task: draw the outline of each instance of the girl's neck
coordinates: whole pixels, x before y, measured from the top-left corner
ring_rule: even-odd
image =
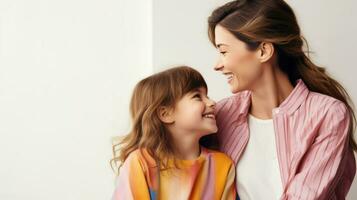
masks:
[[[178,159],[181,160],[192,160],[196,159],[200,156],[201,150],[199,145],[197,142],[197,145],[191,146],[186,146],[182,145],[178,148],[176,148],[176,150],[177,154],[176,154]]]
[[[199,139],[198,140],[196,134],[190,133],[192,134],[185,134],[181,133],[177,134],[173,133],[172,136],[173,141],[173,145],[177,159],[184,160],[192,160],[198,158],[200,154],[200,150]]]
[[[292,91],[294,87],[290,82],[287,75],[280,70],[278,66],[267,65],[269,66],[264,66],[266,69],[263,74],[261,78],[257,81],[252,90],[252,102],[250,110],[250,113],[254,116],[261,119],[272,119],[272,110],[280,105],[289,95]]]

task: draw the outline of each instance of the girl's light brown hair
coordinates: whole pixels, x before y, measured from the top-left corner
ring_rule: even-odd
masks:
[[[283,0],[237,0],[228,3],[214,10],[208,20],[208,33],[210,41],[215,45],[215,28],[218,24],[226,29],[238,39],[244,42],[249,50],[256,50],[262,42],[269,42],[273,44],[277,55],[279,68],[289,77],[291,84],[295,85],[298,79],[302,79],[310,90],[333,97],[341,101],[346,105],[350,117],[349,138],[350,145],[352,149],[357,150],[357,146],[353,136],[356,123],[356,118],[353,109],[353,105],[351,99],[343,86],[326,73],[325,68],[315,65],[309,57],[309,50],[307,42],[301,34],[300,29],[295,14],[289,5]],[[304,41],[306,46],[306,55],[304,51]]]
[[[164,168],[166,167],[169,159],[174,159],[174,155],[175,153],[173,148],[170,135],[164,124],[160,119],[158,113],[158,109],[163,106],[170,108],[174,108],[176,103],[186,94],[198,88],[203,87],[207,90],[206,82],[199,72],[187,66],[181,66],[172,68],[150,76],[137,83],[132,95],[130,105],[130,111],[132,122],[132,127],[130,132],[117,144],[113,144],[113,152],[114,156],[111,162],[113,168],[119,169],[121,163],[123,163],[130,153],[138,149],[146,149],[151,156]]]

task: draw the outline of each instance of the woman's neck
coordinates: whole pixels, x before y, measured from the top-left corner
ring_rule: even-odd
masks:
[[[252,101],[250,110],[250,114],[258,118],[263,119],[272,119],[272,110],[280,105],[289,95],[292,91],[294,87],[290,82],[287,75],[280,70],[278,66],[273,66],[269,64],[266,64],[265,69],[261,78],[254,84],[254,88],[252,90]]]

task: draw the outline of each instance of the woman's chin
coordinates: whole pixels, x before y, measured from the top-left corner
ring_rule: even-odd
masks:
[[[238,93],[242,91],[239,87],[235,86],[231,86],[230,89],[231,93],[234,94]]]
[[[233,79],[233,80],[229,82],[230,90],[232,94],[235,94],[242,91],[242,90],[239,84],[238,85],[238,81],[237,79]]]

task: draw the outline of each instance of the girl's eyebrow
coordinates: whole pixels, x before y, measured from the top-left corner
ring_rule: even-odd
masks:
[[[191,93],[197,93],[195,92],[201,93],[202,92],[200,88],[193,88],[195,89],[191,90]],[[204,90],[205,92],[205,89]]]
[[[200,93],[202,92],[206,94],[207,94],[207,89],[204,87],[199,87],[201,88],[197,88],[193,90],[196,91]]]
[[[191,94],[192,93],[200,92],[201,91],[197,88],[193,88],[195,89],[191,90]]]

